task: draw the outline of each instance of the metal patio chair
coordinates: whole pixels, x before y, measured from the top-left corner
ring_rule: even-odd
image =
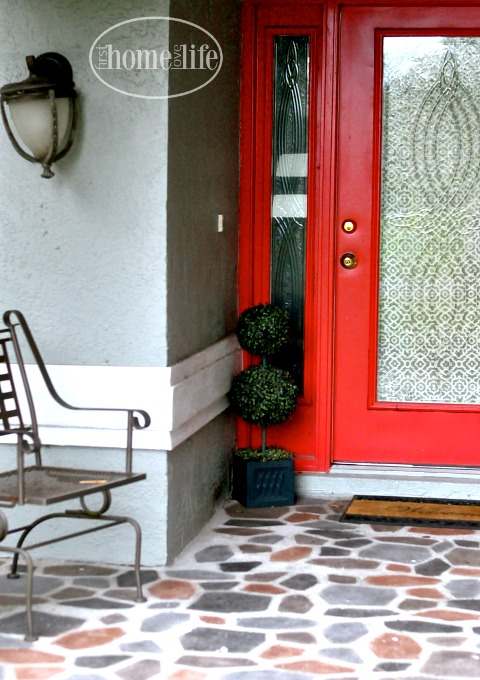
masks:
[[[134,429],[144,429],[150,425],[150,416],[145,410],[133,409],[76,407],[63,400],[57,393],[23,314],[17,310],[9,310],[3,316],[5,328],[0,329],[0,435],[14,435],[16,439],[16,468],[5,472],[0,472],[0,507],[7,508],[28,504],[46,506],[72,499],[79,499],[80,509],[49,513],[39,517],[29,524],[9,530],[5,513],[0,509],[0,551],[13,554],[11,570],[7,578],[18,578],[18,561],[21,556],[26,563],[26,607],[27,629],[26,640],[35,640],[32,605],[34,566],[29,550],[125,523],[131,524],[135,532],[135,549],[134,566],[136,582],[136,601],[144,601],[140,570],[141,528],[133,518],[108,514],[111,502],[111,489],[146,479],[146,473],[132,473],[132,437]],[[29,347],[51,397],[64,408],[78,411],[125,412],[126,448],[125,462],[118,471],[75,468],[43,465],[42,448],[33,397],[21,348],[20,339]],[[58,521],[63,518],[93,520],[94,524],[84,529],[72,531],[48,540],[23,546],[31,531],[47,520]],[[102,500],[100,509],[89,509],[85,497],[101,492]],[[20,534],[15,545],[3,545],[3,539],[15,533]],[[26,464],[26,457],[32,455],[35,464]]]

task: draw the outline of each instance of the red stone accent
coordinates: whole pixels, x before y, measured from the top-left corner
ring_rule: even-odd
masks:
[[[301,660],[303,661],[292,662],[276,665],[275,667],[287,670],[293,670],[303,672],[316,674],[339,673],[349,673],[353,672],[354,668],[339,666],[315,660]]]
[[[23,666],[15,669],[15,677],[19,680],[45,680],[58,674],[64,672],[64,668],[59,666],[43,667],[34,666],[36,667]]]
[[[290,657],[299,656],[303,654],[304,650],[300,648],[296,647],[291,647],[283,645],[274,645],[262,652],[260,655],[261,658],[270,659],[276,659],[284,657]]]
[[[204,680],[207,678],[207,674],[200,672],[187,669],[183,669],[173,673],[173,674],[168,676],[167,680]]]
[[[387,570],[392,571],[402,572],[406,572],[410,573],[411,572],[411,568],[409,566],[401,564],[392,563],[386,566]]]
[[[109,643],[125,635],[125,631],[118,627],[95,629],[74,632],[66,634],[55,640],[54,643],[67,649],[81,649],[104,645]]]
[[[224,618],[216,616],[204,615],[199,617],[204,623],[213,624],[224,625],[226,622]]]
[[[306,547],[297,546],[297,547],[288,548],[274,553],[270,556],[270,561],[284,561],[289,562],[298,561],[307,558],[312,552],[312,548]]]
[[[480,568],[466,567],[455,567],[449,572],[453,575],[471,576],[470,577],[480,576]]]
[[[424,617],[433,618],[449,621],[474,620],[480,620],[480,615],[466,612],[445,610],[426,610],[424,611],[416,612],[415,615]]]
[[[371,576],[366,579],[369,584],[381,586],[404,587],[427,585],[431,585],[439,583],[441,579],[430,577],[426,577],[410,575],[411,576],[395,575],[381,575],[379,576]]]
[[[407,592],[408,594],[414,597],[430,599],[445,599],[445,595],[442,592],[435,588],[413,588]]]
[[[320,515],[311,513],[303,512],[296,512],[284,518],[286,522],[287,521],[293,523],[305,522],[309,521],[318,520],[320,517]]]
[[[159,599],[166,600],[187,600],[194,596],[197,591],[197,589],[191,582],[177,579],[163,579],[156,582],[148,588],[150,594]]]
[[[409,530],[410,533],[414,533],[442,535],[471,535],[475,533],[475,530],[455,528],[451,528],[417,527],[411,527]]]
[[[0,663],[24,664],[57,663],[61,663],[65,661],[65,657],[59,655],[26,648],[0,648]]]
[[[286,589],[276,585],[260,583],[252,583],[243,588],[244,591],[249,592],[261,593],[270,594],[281,594],[286,592]]]
[[[370,645],[373,652],[380,658],[393,659],[406,659],[417,658],[421,652],[421,646],[409,636],[392,633],[385,633],[372,641]]]

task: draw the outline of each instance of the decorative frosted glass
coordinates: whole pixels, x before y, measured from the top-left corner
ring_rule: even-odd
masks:
[[[271,278],[271,302],[288,310],[291,314],[294,326],[295,342],[286,355],[279,360],[282,366],[292,371],[300,387],[303,381],[304,313],[305,287],[305,237],[307,209],[308,125],[308,76],[309,36],[277,36],[274,43],[274,104],[272,170]]]
[[[389,37],[384,39],[381,218],[380,229],[380,272],[377,398],[382,401],[407,402],[437,402],[457,404],[480,404],[480,112],[478,102],[480,87],[480,38]]]

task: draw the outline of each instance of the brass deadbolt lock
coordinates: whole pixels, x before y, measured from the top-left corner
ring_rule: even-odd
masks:
[[[347,252],[342,255],[340,259],[340,263],[344,268],[348,269],[352,269],[356,267],[357,263],[357,258],[355,254],[350,252]]]

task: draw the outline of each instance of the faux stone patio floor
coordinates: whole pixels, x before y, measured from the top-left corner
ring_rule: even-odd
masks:
[[[73,563],[45,562],[37,563],[34,614],[39,640],[33,643],[24,642],[23,580],[6,580],[7,562],[2,563],[0,578],[0,679],[117,680],[281,680],[348,679],[409,680],[480,678],[480,533],[476,531],[347,524],[338,522],[346,501],[308,500],[291,507],[247,510],[233,501],[226,504],[170,568],[144,569],[146,603],[134,603],[132,571],[127,567]]]

